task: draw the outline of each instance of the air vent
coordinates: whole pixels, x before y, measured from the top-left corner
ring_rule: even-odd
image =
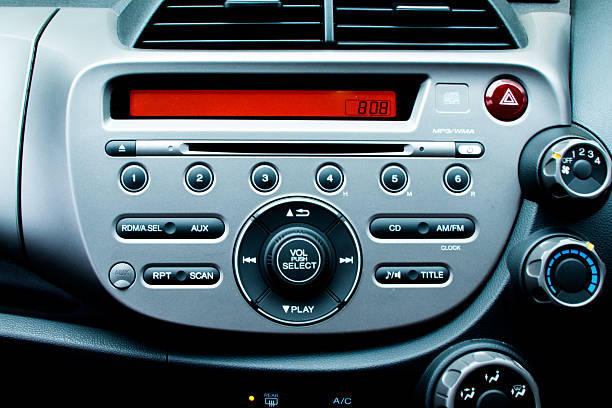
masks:
[[[516,48],[516,44],[500,17],[487,0],[456,0],[436,1],[414,0],[399,1],[395,0],[335,0],[335,39],[339,48],[434,49],[495,49]]]
[[[139,48],[184,49],[271,49],[318,48],[324,44],[324,13],[323,0],[166,0],[157,10],[141,34],[135,46]]]

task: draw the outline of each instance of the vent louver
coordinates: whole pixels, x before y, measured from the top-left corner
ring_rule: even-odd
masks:
[[[455,0],[437,1],[415,0],[335,0],[335,39],[339,48],[436,49],[495,49],[516,48],[516,44],[500,17],[487,0]]]
[[[323,0],[166,0],[156,11],[136,42],[136,48],[185,49],[271,49],[318,48],[324,44],[324,13]]]

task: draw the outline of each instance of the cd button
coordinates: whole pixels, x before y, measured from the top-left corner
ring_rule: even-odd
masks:
[[[372,221],[370,225],[370,232],[375,238],[384,239],[429,239],[444,238],[453,239],[468,238],[474,234],[475,228],[473,221],[467,218],[413,218],[404,217],[400,218],[378,218]]]

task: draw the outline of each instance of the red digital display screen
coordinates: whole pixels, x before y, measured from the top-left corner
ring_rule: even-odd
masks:
[[[396,91],[299,90],[129,90],[129,113],[130,117],[159,118],[290,118],[379,118],[384,119],[395,118],[397,114]]]

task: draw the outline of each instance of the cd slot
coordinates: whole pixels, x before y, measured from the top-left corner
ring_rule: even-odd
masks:
[[[271,142],[262,143],[252,142],[230,143],[210,143],[184,143],[187,147],[185,154],[205,155],[216,154],[245,155],[361,155],[402,154],[405,152],[408,145],[404,144],[396,144],[388,143],[384,144],[374,143],[325,143],[315,142],[311,143]]]
[[[214,141],[149,140],[111,140],[106,144],[105,151],[110,156],[264,156],[392,156],[415,157],[455,157],[478,158],[484,154],[484,146],[478,142],[432,141],[398,142],[314,141]]]

